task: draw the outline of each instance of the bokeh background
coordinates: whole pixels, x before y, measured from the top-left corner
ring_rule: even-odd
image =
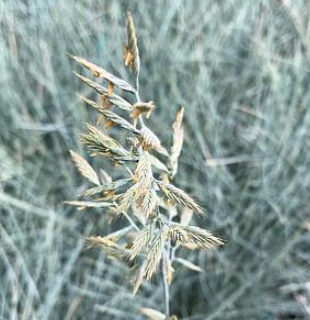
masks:
[[[162,310],[162,289],[155,279],[153,283],[145,284],[136,297],[131,294],[130,275],[125,265],[108,259],[98,250],[85,250],[84,239],[88,234],[106,235],[112,227],[107,224],[103,213],[97,210],[78,211],[63,204],[64,200],[74,199],[85,185],[71,163],[68,150],[72,149],[86,156],[80,145],[78,134],[94,115],[78,101],[75,92],[87,93],[70,72],[78,67],[67,58],[67,51],[81,56],[132,82],[122,63],[123,45],[126,40],[125,17],[127,9],[132,12],[138,33],[141,61],[141,95],[144,100],[154,100],[157,108],[149,123],[167,146],[170,137],[170,128],[179,105],[184,105],[186,137],[176,184],[196,195],[208,211],[208,219],[196,222],[226,239],[226,248],[215,252],[182,252],[183,256],[200,266],[205,272],[199,273],[177,266],[171,290],[171,312],[183,319],[201,320],[267,320],[310,319],[310,231],[309,202],[310,180],[310,86],[310,4],[308,0],[225,0],[221,1],[203,0],[144,1],[132,0],[1,0],[0,9],[0,319],[142,319],[138,308],[147,307]]]

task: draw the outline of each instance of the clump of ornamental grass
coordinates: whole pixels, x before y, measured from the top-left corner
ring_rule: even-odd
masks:
[[[110,160],[112,167],[123,168],[123,178],[113,181],[111,176],[105,171],[96,172],[88,162],[75,152],[71,151],[72,159],[81,175],[93,185],[82,194],[86,201],[67,201],[67,203],[83,209],[88,207],[101,208],[113,217],[123,216],[129,221],[127,226],[107,236],[92,236],[87,239],[91,245],[100,247],[108,256],[125,262],[136,271],[133,282],[133,292],[136,293],[144,280],[150,281],[159,269],[163,283],[165,314],[152,309],[145,308],[140,311],[150,318],[175,319],[176,317],[169,314],[169,287],[173,279],[174,264],[178,263],[195,271],[201,271],[199,267],[188,261],[178,257],[178,248],[183,247],[191,250],[198,249],[214,249],[222,245],[223,241],[205,229],[189,225],[194,214],[204,216],[203,209],[194,198],[173,183],[178,170],[178,160],[182,150],[184,133],[183,123],[184,107],[179,109],[172,127],[172,139],[170,147],[166,149],[157,136],[147,125],[145,119],[149,118],[155,107],[153,101],[141,101],[139,91],[139,82],[140,60],[135,29],[131,15],[127,14],[127,28],[128,38],[124,53],[124,63],[135,76],[136,81],[134,86],[83,58],[69,54],[71,58],[90,71],[93,77],[99,79],[105,86],[89,78],[75,72],[73,73],[99,96],[95,101],[79,94],[80,99],[98,113],[96,124],[87,124],[85,132],[81,134],[81,141],[93,157],[104,157]],[[113,127],[126,131],[126,141],[124,145],[112,137],[108,130]],[[131,102],[121,96],[122,91],[131,94],[136,102]]]

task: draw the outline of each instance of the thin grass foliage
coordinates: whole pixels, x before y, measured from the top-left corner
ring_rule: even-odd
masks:
[[[0,319],[127,319],[163,318],[163,288],[160,284],[163,271],[169,284],[170,313],[181,319],[207,320],[281,320],[309,318],[309,200],[310,181],[309,128],[310,123],[309,58],[309,4],[307,0],[207,1],[67,0],[22,1],[4,0],[0,2],[0,248]],[[160,211],[162,219],[171,216],[171,221],[163,226],[164,239],[179,249],[171,252],[172,265],[164,255],[151,281],[145,280],[145,270],[139,272],[161,224],[153,225],[150,238],[136,240],[154,214],[154,204]],[[195,226],[212,231],[226,242],[223,250],[194,250],[197,235],[204,244],[204,235],[195,233],[194,237],[183,230]],[[157,181],[177,187],[191,197],[203,210],[205,217],[176,201],[173,194],[168,197],[159,187]],[[136,168],[142,148],[148,150],[153,176],[142,184],[143,196],[138,197]],[[101,67],[101,78],[74,60],[68,58],[68,52]],[[123,91],[105,78],[125,79],[129,91]],[[99,246],[83,240],[88,236],[113,246]],[[127,130],[115,115],[123,118],[136,129]],[[73,151],[79,161],[80,166],[73,166],[69,150]],[[140,115],[153,134],[140,125]],[[137,73],[139,80],[139,102],[136,98]],[[136,296],[132,294],[133,286],[141,283]],[[184,142],[171,148],[171,139]],[[75,201],[74,205],[63,205],[63,199]],[[101,139],[93,141],[98,129]],[[82,146],[83,134],[89,146]],[[127,20],[127,10],[133,13]]]

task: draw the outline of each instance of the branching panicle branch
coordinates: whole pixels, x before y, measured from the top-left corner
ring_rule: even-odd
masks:
[[[134,281],[134,294],[146,278],[149,282],[161,265],[161,276],[164,284],[165,318],[170,319],[169,302],[169,286],[173,280],[173,264],[178,263],[193,270],[201,272],[201,268],[186,260],[177,257],[176,253],[180,246],[192,249],[214,249],[224,244],[222,241],[207,230],[189,225],[193,211],[202,214],[202,207],[190,196],[172,183],[178,169],[178,160],[182,150],[184,134],[183,123],[184,108],[180,109],[172,126],[173,130],[170,152],[163,146],[159,138],[144,122],[144,117],[148,118],[155,109],[154,103],[141,101],[139,93],[139,83],[140,61],[136,31],[131,14],[127,14],[127,29],[128,35],[123,62],[134,74],[136,81],[135,88],[128,82],[110,73],[103,68],[80,57],[72,55],[69,56],[96,77],[104,80],[105,87],[83,75],[73,72],[78,78],[99,96],[99,103],[81,95],[78,96],[84,103],[93,108],[104,122],[104,128],[90,124],[86,124],[86,132],[81,134],[81,140],[92,156],[102,156],[112,160],[114,165],[119,164],[125,176],[114,181],[104,170],[97,171],[84,159],[71,150],[71,156],[81,175],[94,185],[83,192],[80,196],[88,199],[81,201],[68,201],[67,203],[81,209],[88,208],[102,209],[103,214],[109,212],[115,216],[122,215],[128,220],[129,226],[105,237],[95,236],[88,238],[90,245],[99,247],[109,256],[131,264],[140,264],[139,270]],[[113,126],[120,129],[126,134],[126,142],[131,145],[126,149],[116,138],[112,138],[106,131]],[[122,97],[122,91],[134,94],[137,102],[131,103]],[[181,223],[176,224],[171,219],[179,214]],[[158,158],[159,154],[166,157],[166,162]],[[179,212],[179,207],[186,208]]]

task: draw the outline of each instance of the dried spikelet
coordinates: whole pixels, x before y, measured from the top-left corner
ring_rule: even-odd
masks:
[[[130,67],[133,73],[139,73],[140,65],[139,53],[137,44],[137,40],[136,33],[132,17],[130,12],[128,12],[127,15],[127,44],[125,48],[124,58],[124,62],[126,67]]]
[[[184,108],[182,107],[177,114],[176,119],[172,126],[173,130],[173,137],[171,151],[169,158],[169,165],[168,165],[170,172],[170,179],[173,179],[177,172],[178,166],[178,159],[181,153],[184,137],[184,129],[182,123],[184,111]]]
[[[142,138],[142,142],[141,143],[142,147],[146,150],[148,150],[151,148],[152,148],[162,153],[167,154],[166,148],[162,147],[161,143],[159,139],[150,129],[145,126],[142,127],[140,131],[140,134]]]
[[[105,74],[105,70],[98,66],[90,62],[83,58],[76,56],[73,55],[68,53],[69,57],[72,59],[76,61],[84,67],[92,72],[93,76],[98,77],[99,77],[103,78],[104,72]]]
[[[203,213],[201,207],[196,203],[194,199],[182,190],[171,184],[160,181],[157,181],[158,185],[161,190],[172,202],[180,204],[201,214]]]
[[[134,181],[138,183],[140,188],[148,188],[152,182],[153,181],[153,177],[151,163],[150,159],[149,154],[148,152],[144,152],[142,156],[140,158],[138,162],[135,170],[135,174]]]
[[[106,108],[107,107],[116,106],[122,109],[128,111],[132,111],[133,107],[130,103],[120,96],[115,94],[116,93],[108,94],[108,93],[107,89],[95,82],[75,72],[73,72],[78,78],[86,84],[92,89],[96,91],[101,96],[102,102]]]
[[[142,113],[146,113],[147,120],[155,107],[154,103],[155,102],[151,101],[146,103],[144,102],[139,102],[135,104],[132,106],[132,110],[130,116],[135,119],[137,119]]]
[[[108,256],[116,258],[125,262],[129,260],[128,259],[129,254],[127,250],[121,246],[116,244],[115,242],[110,239],[106,237],[94,236],[92,236],[87,238],[87,239],[91,246],[99,246]]]
[[[100,185],[100,182],[98,176],[94,170],[86,160],[82,157],[76,153],[74,151],[70,150],[70,153],[73,160],[77,168],[83,177],[84,177],[94,184],[96,185]]]
[[[91,244],[92,245],[102,245],[108,247],[112,247],[116,245],[115,242],[116,239],[109,236],[102,237],[100,236],[89,236],[91,237],[87,237],[87,239]]]
[[[113,125],[115,124],[119,126],[136,134],[138,134],[140,133],[138,129],[137,129],[126,120],[125,119],[110,111],[106,110],[102,111],[100,111],[101,114],[111,122],[113,123]]]
[[[101,131],[91,124],[87,124],[87,128],[89,132],[88,134],[81,134],[81,139],[82,143],[86,145],[92,152],[92,155],[100,154],[106,156],[110,157],[117,156],[129,156],[129,154],[117,141],[106,135]]]
[[[210,249],[214,249],[224,244],[224,242],[220,239],[215,236],[210,232],[202,228],[196,227],[183,226],[179,224],[169,225],[168,238],[182,245],[190,244],[194,244],[197,248]]]
[[[133,106],[127,101],[121,97],[115,94],[111,94],[111,95],[106,94],[105,97],[108,101],[109,103],[122,109],[127,111],[131,111],[133,108]]]
[[[135,134],[139,134],[140,133],[138,129],[137,129],[126,120],[111,111],[107,110],[107,109],[102,107],[95,102],[81,95],[78,95],[81,100],[92,107],[102,115],[109,121],[106,123],[110,125],[106,125],[106,129],[111,126],[115,124],[125,129],[135,133]]]
[[[96,123],[98,126],[103,117],[103,113],[112,106],[109,101],[105,100],[106,98],[106,96],[101,96],[101,105],[100,105],[94,101],[87,98],[79,94],[76,95],[84,102],[88,105],[95,109],[100,114]]]
[[[94,101],[89,99],[82,95],[78,94],[77,95],[79,98],[81,100],[87,104],[92,107],[96,110],[98,111],[104,109]]]
[[[134,296],[137,292],[142,283],[145,276],[146,260],[145,260],[139,269],[139,270],[134,281],[133,295],[134,293]]]
[[[152,213],[153,213],[157,206],[157,195],[155,190],[153,189],[149,189],[145,194],[143,197],[142,206],[143,212],[146,218],[150,217]]]
[[[146,260],[145,272],[145,276],[147,280],[151,280],[151,279],[153,275],[156,271],[159,265],[162,255],[163,238],[161,232],[154,240],[152,245],[147,255]]]
[[[105,193],[103,197],[96,199],[96,201],[109,201],[114,203],[115,204],[119,201],[121,200],[122,196],[122,194],[118,194],[117,195],[112,191],[108,191],[110,192]],[[117,206],[116,204],[116,209],[111,210],[111,211],[115,212],[115,210],[117,210]]]
[[[157,204],[157,196],[155,190],[152,189],[153,176],[150,158],[148,152],[144,152],[140,158],[137,164],[135,171],[134,181],[136,182],[137,188],[139,192],[136,201],[137,207],[142,209],[145,218],[148,218],[149,216],[154,210]]]
[[[126,212],[134,201],[136,200],[138,192],[137,186],[136,184],[131,187],[123,194],[121,196],[118,208],[117,209],[117,213],[122,214],[120,213]]]
[[[107,94],[107,89],[102,86],[99,84],[73,71],[73,74],[79,78],[82,81],[86,84],[92,89],[96,91],[98,94],[102,95]]]
[[[92,72],[92,74],[96,77],[102,78],[108,81],[110,84],[107,91],[109,94],[113,92],[113,88],[111,92],[111,85],[116,86],[125,91],[135,94],[135,89],[128,83],[126,81],[119,78],[100,67],[90,62],[83,58],[76,56],[72,55],[68,55],[73,59],[75,60],[79,63],[84,67]]]
[[[82,196],[91,196],[95,195],[99,193],[108,193],[113,192],[120,187],[129,183],[133,180],[131,179],[122,179],[117,181],[109,183],[105,183],[97,187],[91,188],[83,192]]]
[[[144,229],[140,231],[134,240],[129,250],[130,254],[129,258],[130,260],[134,260],[141,252],[141,251],[145,250],[148,246],[152,236],[154,228],[154,224],[149,224],[149,225],[144,228]]]

